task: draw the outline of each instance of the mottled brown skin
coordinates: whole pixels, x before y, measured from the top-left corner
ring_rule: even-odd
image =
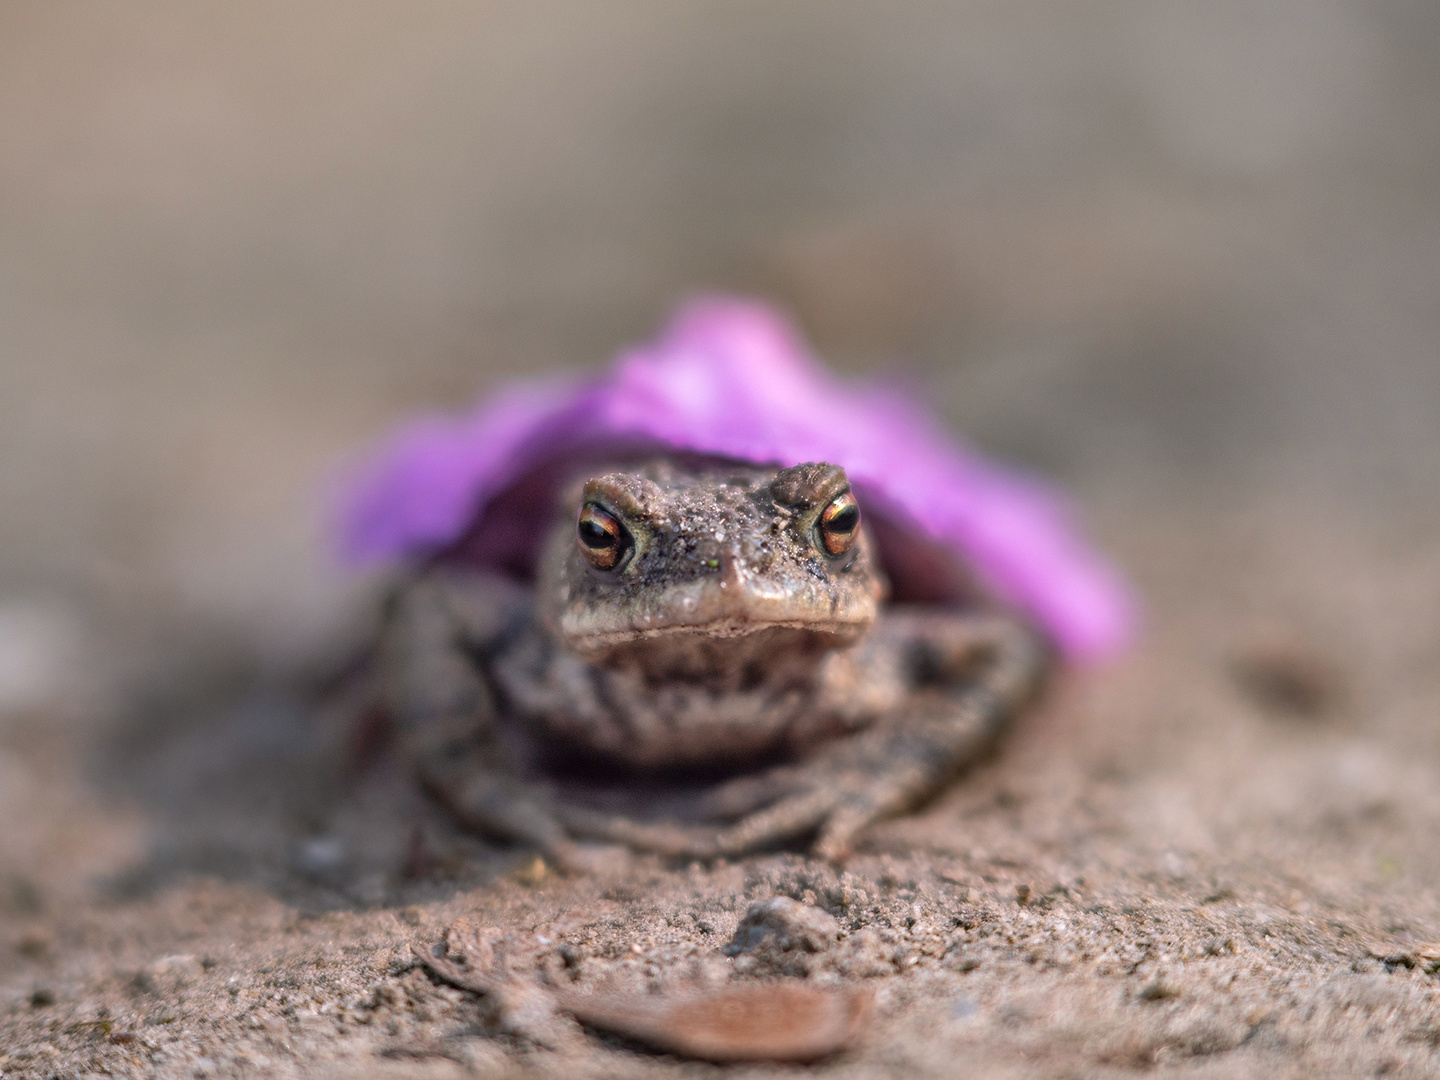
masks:
[[[589,840],[690,859],[728,856],[811,838],[818,855],[841,860],[861,829],[929,798],[989,745],[1002,724],[1036,692],[1048,663],[1043,641],[1021,621],[994,611],[884,604],[887,590],[842,468],[812,463],[787,469],[661,461],[593,477],[573,489],[546,546],[533,595],[486,575],[437,564],[398,595],[384,642],[390,701],[427,789],[463,824],[486,833],[538,845],[564,864],[584,863]],[[689,776],[686,810],[659,816],[641,791]],[[639,806],[572,797],[596,788],[597,778]],[[588,778],[567,781],[577,766],[588,767]]]

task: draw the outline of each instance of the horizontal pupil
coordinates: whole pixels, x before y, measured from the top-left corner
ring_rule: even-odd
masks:
[[[579,525],[580,540],[590,548],[604,548],[616,546],[618,542],[618,537],[592,520],[587,519],[581,521]]]
[[[852,505],[836,513],[826,523],[828,529],[838,532],[851,532],[858,526],[859,513],[857,508]]]

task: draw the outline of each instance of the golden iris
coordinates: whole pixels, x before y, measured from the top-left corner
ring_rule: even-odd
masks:
[[[594,504],[587,504],[581,509],[577,527],[578,546],[588,561],[598,569],[610,570],[618,565],[629,544],[628,534],[617,518]]]
[[[861,517],[857,501],[849,491],[833,499],[822,512],[819,523],[819,535],[824,550],[832,556],[839,556],[850,549],[858,536]]]

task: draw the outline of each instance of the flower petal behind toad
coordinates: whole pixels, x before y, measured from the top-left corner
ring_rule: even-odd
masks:
[[[562,464],[600,459],[609,453],[672,449],[781,465],[824,459],[843,465],[870,513],[889,519],[891,537],[912,536],[950,551],[994,594],[1028,612],[1072,659],[1097,659],[1120,652],[1132,635],[1137,609],[1118,572],[1085,542],[1065,500],[1039,481],[981,458],[944,432],[929,413],[901,394],[879,384],[839,382],[819,365],[787,320],[762,303],[709,297],[684,306],[654,343],[625,352],[606,376],[592,380],[571,378],[520,383],[487,399],[468,415],[421,419],[403,427],[342,483],[338,534],[344,553],[356,562],[380,561],[427,555],[456,545],[486,514],[531,513],[544,503]],[[529,522],[494,522],[500,534],[524,543],[536,533]],[[527,484],[536,489],[502,507],[502,493]]]

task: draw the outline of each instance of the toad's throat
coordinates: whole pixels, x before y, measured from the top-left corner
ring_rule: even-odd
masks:
[[[667,632],[646,639],[625,641],[595,650],[582,659],[598,667],[632,670],[650,684],[682,683],[705,687],[713,694],[759,689],[808,686],[813,683],[818,666],[834,649],[849,644],[851,639],[818,632],[810,628],[768,625],[727,638],[699,630]]]

